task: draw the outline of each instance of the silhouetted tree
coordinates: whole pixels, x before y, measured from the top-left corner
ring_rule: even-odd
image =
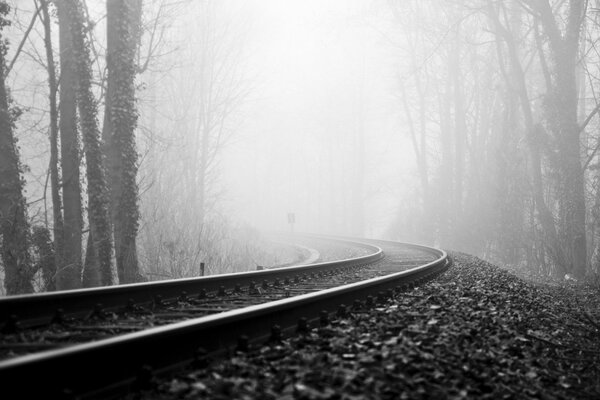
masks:
[[[107,67],[108,71],[103,132],[107,158],[107,168],[110,186],[112,223],[114,238],[117,271],[120,283],[130,283],[140,280],[137,256],[136,243],[139,221],[137,174],[137,154],[134,135],[137,122],[137,113],[135,99],[136,52],[139,41],[142,1],[138,0],[107,0]]]
[[[52,45],[51,22],[47,0],[40,0],[41,18],[44,29],[44,45],[46,53],[49,91],[50,121],[49,131],[50,143],[50,180],[52,203],[54,242],[53,249],[56,260],[52,263],[46,262],[44,266],[63,266],[64,252],[64,229],[62,203],[60,188],[59,161],[59,151],[58,138],[59,134],[57,96],[58,85]],[[44,279],[54,279],[55,271],[51,273],[44,268]],[[54,289],[55,284],[46,281],[45,287]]]
[[[556,143],[555,164],[551,165],[556,173],[556,192],[558,204],[558,233],[564,249],[567,271],[581,278],[585,275],[587,264],[586,216],[584,172],[582,167],[581,138],[581,129],[578,123],[578,94],[576,74],[576,68],[580,61],[580,35],[586,12],[587,1],[581,0],[571,0],[565,3],[566,12],[554,11],[549,0],[525,1],[539,21],[548,40],[547,51],[549,74],[546,91],[545,101],[546,123]]]
[[[97,117],[98,113],[97,103],[91,88],[92,80],[89,45],[87,40],[83,14],[80,1],[75,0],[62,0],[56,3],[65,9],[69,19],[73,54],[73,61],[77,77],[76,100],[79,113],[87,171],[88,213],[90,229],[88,248],[83,277],[83,286],[111,285],[113,281],[111,261],[112,251],[109,210],[109,199],[100,143],[100,134]]]
[[[65,5],[59,1],[56,2],[59,25],[60,75],[59,110],[60,154],[62,178],[63,210],[64,221],[63,232],[64,247],[63,264],[58,265],[56,281],[58,290],[72,289],[81,287],[82,281],[82,235],[83,221],[80,176],[80,147],[76,111],[76,91],[77,79],[75,67],[71,34],[71,25],[70,16]]]
[[[25,198],[23,194],[23,183],[21,175],[21,169],[17,145],[14,133],[15,110],[10,107],[9,95],[5,82],[5,59],[7,48],[7,43],[1,33],[3,28],[10,23],[6,18],[10,6],[3,0],[0,4],[0,233],[2,237],[1,252],[5,276],[5,286],[7,294],[29,293],[33,291],[32,278],[35,271],[32,267],[28,248],[29,240]]]

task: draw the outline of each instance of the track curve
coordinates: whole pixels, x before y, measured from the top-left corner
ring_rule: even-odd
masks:
[[[253,282],[270,281],[319,272],[325,272],[337,269],[358,266],[374,262],[384,257],[381,248],[364,243],[354,242],[348,239],[326,239],[355,246],[361,246],[372,253],[367,255],[350,259],[316,263],[254,271],[224,274],[193,278],[178,279],[95,288],[12,296],[0,298],[0,331],[10,331],[13,325],[17,324],[20,328],[39,326],[50,323],[56,318],[84,317],[97,310],[100,304],[102,311],[106,312],[132,305],[147,305],[157,301],[165,301],[178,298],[184,294],[188,296],[198,295],[202,291],[209,292],[214,291],[235,289],[236,285],[247,286]]]
[[[428,247],[390,242],[361,240],[365,246],[384,246],[386,259],[381,250],[375,255],[367,256],[371,265],[377,264],[386,271],[385,275],[337,287],[186,321],[60,350],[55,350],[0,362],[0,380],[7,383],[8,393],[18,393],[20,397],[47,396],[61,396],[65,391],[92,398],[106,398],[140,384],[149,368],[155,372],[162,372],[211,354],[222,354],[236,347],[261,342],[275,336],[303,329],[324,318],[329,318],[336,313],[343,315],[351,305],[361,302],[368,307],[375,306],[375,296],[380,299],[394,290],[426,280],[444,271],[452,263],[445,252]],[[362,256],[359,260],[317,264],[322,268],[338,268],[344,265],[364,265],[366,259]],[[17,384],[23,376],[36,376],[40,383],[25,387]],[[49,375],[47,371],[61,371],[61,376]],[[301,267],[306,270],[318,268],[312,265]],[[427,263],[422,262],[424,255],[428,259]],[[272,272],[287,270],[283,268]]]

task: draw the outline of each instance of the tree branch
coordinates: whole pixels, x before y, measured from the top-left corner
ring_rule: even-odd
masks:
[[[8,76],[21,52],[24,45],[34,25],[40,11],[40,9],[38,6],[37,1],[34,0],[34,4],[36,9],[28,27],[20,43],[14,56],[6,70],[4,76]]]

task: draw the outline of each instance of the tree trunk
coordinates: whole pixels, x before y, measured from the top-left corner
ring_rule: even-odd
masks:
[[[31,265],[28,246],[29,241],[25,199],[23,195],[23,184],[17,146],[13,131],[14,127],[14,116],[9,106],[9,98],[5,82],[5,59],[6,47],[3,35],[0,34],[0,178],[0,217],[1,253],[4,269],[6,293],[10,295],[33,292],[32,279],[34,271]],[[4,26],[6,13],[10,10],[5,2],[0,2],[0,29]]]
[[[77,74],[77,80],[76,97],[80,120],[86,161],[88,188],[88,214],[92,244],[98,262],[89,264],[98,266],[100,282],[89,282],[90,285],[112,285],[113,279],[111,262],[112,250],[109,210],[109,200],[100,142],[100,134],[97,118],[97,103],[91,88],[92,78],[89,45],[86,39],[83,13],[79,1],[75,0],[62,0],[58,3],[64,6],[69,16],[75,70]],[[85,274],[94,277],[95,273]]]
[[[365,187],[364,183],[365,179],[365,99],[364,88],[365,84],[364,61],[363,57],[361,72],[358,97],[357,126],[353,143],[355,157],[354,168],[354,178],[351,190],[351,202],[352,200],[351,217],[352,223],[350,231],[355,237],[365,237],[365,215],[364,198]]]
[[[577,120],[577,106],[578,102],[576,76],[580,43],[580,30],[584,19],[586,2],[582,0],[569,0],[567,20],[562,33],[548,1],[537,1],[534,6],[538,11],[544,32],[549,40],[550,56],[553,61],[552,70],[553,86],[549,87],[546,104],[548,116],[548,123],[557,143],[558,171],[559,234],[566,250],[568,263],[567,269],[579,278],[583,278],[586,272],[587,264],[586,215],[584,172],[581,163],[580,130]]]
[[[57,92],[58,88],[51,37],[51,22],[48,10],[48,4],[47,0],[41,0],[40,4],[43,17],[45,50],[48,64],[47,68],[48,72],[50,112],[50,170],[51,192],[53,208],[53,222],[54,252],[55,260],[53,264],[45,263],[46,266],[52,265],[62,267],[64,262],[64,235],[62,207],[62,201],[60,191],[60,178],[58,168],[58,123]],[[46,282],[46,288],[55,288],[54,282]],[[56,271],[51,273],[45,270],[45,275],[51,276],[53,280]]]
[[[459,43],[460,26],[457,24],[455,28],[456,42],[452,50],[450,57],[450,77],[452,81],[454,112],[454,169],[453,206],[454,220],[459,224],[462,222],[464,205],[464,178],[466,147],[467,130],[466,119],[466,111],[464,105],[464,98],[460,55],[461,47]],[[468,244],[464,242],[464,237],[458,237],[458,244],[463,248]]]
[[[63,264],[58,265],[56,280],[58,290],[76,289],[81,287],[82,261],[82,231],[83,223],[80,178],[80,146],[77,128],[76,105],[76,92],[77,78],[74,63],[70,26],[71,24],[69,14],[61,1],[56,2],[59,25],[60,71],[59,113],[60,117],[59,123],[63,198],[64,232],[64,243]]]
[[[43,290],[48,291],[56,290],[56,281],[55,277],[56,271],[56,256],[52,241],[48,229],[43,226],[33,226],[32,243],[38,255],[37,270],[41,270],[43,282]]]
[[[424,107],[424,97],[420,81],[415,73],[415,83],[419,100],[420,126],[419,137],[417,133],[408,102],[408,97],[405,89],[402,86],[402,101],[414,154],[415,155],[421,188],[422,226],[422,234],[418,235],[419,243],[427,244],[433,242],[433,221],[431,218],[431,199],[429,185],[426,132],[424,119],[426,111]]]
[[[594,189],[595,189],[593,206],[591,212],[593,223],[593,228],[594,242],[595,244],[591,259],[591,267],[592,271],[596,274],[600,274],[600,172],[595,170],[594,177]],[[596,157],[596,163],[600,163],[599,157]]]
[[[583,278],[586,272],[587,262],[587,249],[585,223],[586,223],[586,215],[584,173],[581,163],[580,138],[577,120],[577,98],[575,86],[575,73],[565,78],[572,78],[572,82],[565,82],[564,86],[560,84],[556,87],[557,113],[559,124],[554,128],[559,140],[559,159],[562,170],[559,176],[560,180],[558,194],[561,238],[564,242],[569,256],[569,269],[579,278]]]
[[[440,192],[444,195],[436,197],[437,208],[438,240],[439,246],[450,247],[454,246],[455,242],[452,233],[457,225],[451,210],[453,191],[453,187],[452,182],[453,178],[452,151],[451,111],[451,88],[450,79],[447,78],[444,92],[440,97],[439,103],[440,115],[440,122],[441,162],[439,167],[440,183]]]
[[[518,106],[512,91],[508,90],[502,96],[504,109],[497,113],[494,119],[497,123],[494,134],[497,139],[494,154],[496,158],[496,168],[495,179],[496,183],[495,200],[497,211],[497,240],[499,256],[504,263],[514,265],[518,263],[520,248],[525,247],[522,242],[523,240],[522,229],[524,222],[521,197],[525,196],[519,185],[520,181],[518,157],[518,148],[516,144],[517,121],[516,117]]]
[[[107,61],[108,73],[105,114],[103,135],[105,139],[111,198],[111,212],[117,270],[120,283],[129,283],[138,281],[140,277],[136,249],[136,240],[139,222],[137,175],[137,155],[135,141],[135,129],[137,122],[137,113],[135,105],[135,57],[139,35],[139,26],[141,22],[141,0],[130,1],[122,0],[107,0]]]
[[[201,124],[200,156],[198,172],[197,189],[197,201],[196,205],[198,208],[198,220],[202,227],[204,225],[206,217],[208,184],[207,185],[208,175],[208,161],[211,142],[210,128],[207,122]],[[204,116],[209,118],[211,116]]]

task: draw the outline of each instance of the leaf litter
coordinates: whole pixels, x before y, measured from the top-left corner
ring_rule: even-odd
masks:
[[[382,399],[600,399],[600,290],[596,287],[544,285],[528,282],[476,257],[460,253],[450,253],[455,265],[435,280],[396,296],[369,312],[351,312],[346,319],[333,321],[329,326],[312,328],[308,333],[284,339],[281,343],[261,346],[244,353],[238,351],[228,360],[217,361],[205,368],[186,371],[134,397],[148,399],[326,399],[335,400]]]

